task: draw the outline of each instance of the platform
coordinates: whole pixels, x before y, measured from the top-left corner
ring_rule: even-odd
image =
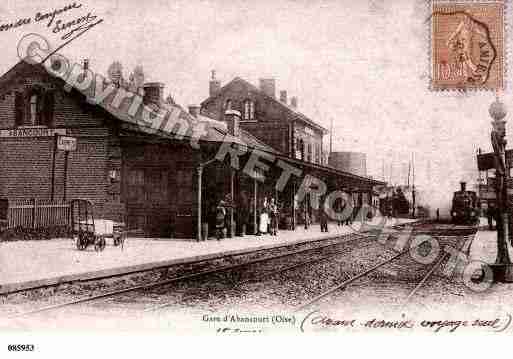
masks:
[[[497,254],[497,233],[495,230],[491,231],[482,227],[481,227],[479,231],[477,232],[470,249],[470,260],[479,260],[484,262],[488,264],[492,264],[495,262]],[[510,246],[509,254],[513,262],[513,251]]]
[[[265,249],[284,244],[308,241],[353,233],[358,230],[358,226],[339,226],[330,223],[328,233],[320,232],[320,225],[313,225],[307,230],[299,226],[295,231],[280,231],[277,236],[264,235],[260,236],[251,235],[220,240],[197,241],[165,238],[127,238],[123,249],[113,246],[110,241],[103,252],[97,252],[91,247],[84,251],[77,250],[72,239],[57,239],[42,241],[21,241],[0,243],[0,294],[32,288],[79,280],[84,280],[105,277],[177,264],[211,259],[225,255],[242,253],[258,249]],[[415,221],[410,219],[390,219],[385,226],[390,226]]]

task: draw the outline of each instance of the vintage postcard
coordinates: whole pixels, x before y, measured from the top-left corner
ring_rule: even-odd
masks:
[[[366,0],[360,1],[248,1],[20,0],[0,3],[0,329],[5,336],[0,351],[15,356],[20,352],[43,353],[46,344],[25,333],[56,335],[94,331],[98,336],[126,333],[177,335],[210,335],[218,337],[329,336],[422,334],[463,336],[513,333],[513,250],[513,157],[509,113],[513,108],[510,80],[511,1]]]

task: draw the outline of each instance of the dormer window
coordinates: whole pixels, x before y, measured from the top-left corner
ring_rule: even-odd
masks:
[[[243,116],[244,121],[254,121],[255,115],[255,106],[254,102],[248,99],[244,101],[244,118]]]
[[[29,110],[29,117],[30,125],[35,126],[40,124],[38,120],[40,116],[38,112],[38,108],[39,96],[36,94],[34,94],[30,96]]]

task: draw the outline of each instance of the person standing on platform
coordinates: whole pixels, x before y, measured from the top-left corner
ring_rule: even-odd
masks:
[[[225,202],[222,200],[220,200],[218,205],[216,208],[216,234],[217,240],[219,240],[224,237],[225,220],[226,213]]]
[[[321,232],[328,232],[328,217],[324,209],[324,207],[322,204],[319,209],[319,218],[320,222]],[[320,202],[324,204],[325,200],[326,199],[324,199]]]
[[[271,198],[269,206],[270,224],[270,234],[275,236],[277,235],[278,219],[278,207],[276,203],[274,198]]]
[[[259,231],[261,233],[259,234],[268,233],[269,229],[269,218],[268,207],[267,198],[264,198],[264,199],[260,215]]]

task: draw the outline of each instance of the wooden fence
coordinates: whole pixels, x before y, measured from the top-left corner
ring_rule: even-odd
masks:
[[[68,225],[70,221],[70,207],[69,203],[58,201],[40,200],[33,199],[29,200],[25,200],[9,201],[7,215],[7,227],[10,228],[21,226],[27,228],[38,228],[52,226]]]

